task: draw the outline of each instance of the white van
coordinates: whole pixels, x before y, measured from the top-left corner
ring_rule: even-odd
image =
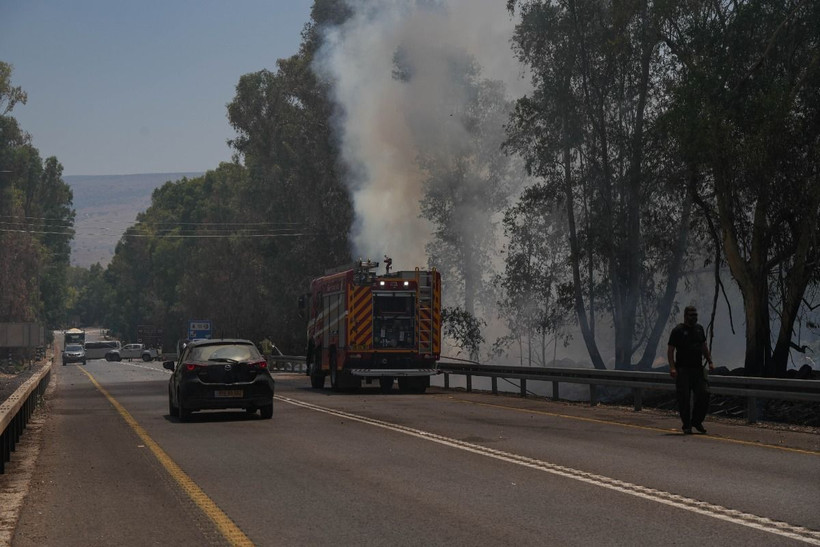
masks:
[[[87,359],[103,359],[109,351],[121,349],[121,345],[119,341],[111,341],[101,340],[99,341],[89,341],[85,342],[84,347]]]

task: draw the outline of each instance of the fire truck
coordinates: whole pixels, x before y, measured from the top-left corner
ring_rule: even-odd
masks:
[[[307,372],[315,389],[322,389],[328,376],[333,390],[355,389],[361,386],[362,380],[369,384],[377,379],[382,392],[389,392],[397,378],[400,391],[423,394],[429,384],[430,375],[436,375],[441,345],[441,275],[434,269],[390,272],[391,260],[385,256],[385,275],[377,275],[378,262],[359,261],[352,266],[340,268],[312,281],[309,299],[302,302],[308,310]]]

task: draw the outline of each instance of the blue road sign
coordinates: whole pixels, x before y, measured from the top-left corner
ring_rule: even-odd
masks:
[[[212,332],[211,320],[190,320],[188,327],[188,337],[190,340],[204,338],[208,339],[211,338]]]

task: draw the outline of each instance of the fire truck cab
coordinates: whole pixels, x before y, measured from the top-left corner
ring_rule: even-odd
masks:
[[[386,257],[386,273],[377,276],[378,263],[368,260],[334,271],[312,281],[308,309],[307,371],[313,388],[323,388],[327,375],[334,390],[359,388],[363,379],[369,384],[377,378],[382,392],[390,391],[396,378],[401,391],[423,393],[428,385],[430,376],[436,375],[441,343],[441,283],[439,274],[435,269],[389,272],[391,261]]]

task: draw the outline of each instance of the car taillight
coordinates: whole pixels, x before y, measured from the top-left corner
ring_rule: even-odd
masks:
[[[255,368],[266,369],[268,365],[266,361],[262,361],[251,363],[249,364],[250,368]]]
[[[187,371],[195,371],[199,366],[199,365],[191,363],[187,363],[184,365]]]

